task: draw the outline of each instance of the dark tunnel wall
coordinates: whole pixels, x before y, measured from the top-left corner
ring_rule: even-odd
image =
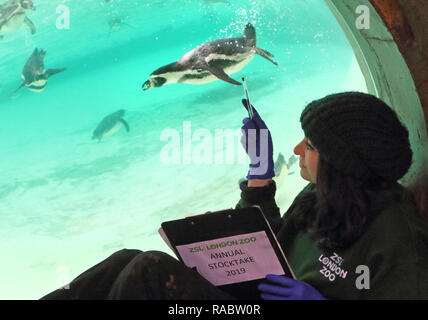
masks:
[[[428,125],[428,37],[426,33],[428,30],[428,2],[417,0],[370,0],[373,6],[377,11],[385,23],[392,35],[409,68],[415,83],[421,102],[424,111],[425,121]]]
[[[428,37],[426,34],[428,30],[428,4],[426,1],[414,0],[370,0],[371,3],[381,17],[391,33],[410,71],[416,87],[421,103],[426,123],[428,128]],[[423,216],[428,220],[428,174],[426,173],[409,186],[412,190],[416,198]]]

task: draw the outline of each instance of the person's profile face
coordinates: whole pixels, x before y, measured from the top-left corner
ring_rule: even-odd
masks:
[[[317,172],[318,162],[318,155],[319,157],[318,151],[314,148],[309,139],[305,137],[300,143],[296,145],[294,149],[294,153],[300,157],[299,160],[300,173],[303,179],[307,180],[313,183],[316,183]]]

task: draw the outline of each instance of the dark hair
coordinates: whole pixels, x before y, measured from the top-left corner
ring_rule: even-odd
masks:
[[[299,229],[306,229],[319,248],[329,250],[335,250],[346,249],[356,241],[365,231],[377,212],[397,197],[397,189],[392,186],[397,184],[380,180],[360,181],[337,170],[320,156],[318,161],[317,180],[315,191],[305,194],[302,199],[302,210],[294,218],[294,226]]]

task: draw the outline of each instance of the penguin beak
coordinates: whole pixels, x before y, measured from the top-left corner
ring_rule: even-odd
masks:
[[[151,82],[152,81],[148,80],[143,84],[142,89],[145,91],[151,88]]]

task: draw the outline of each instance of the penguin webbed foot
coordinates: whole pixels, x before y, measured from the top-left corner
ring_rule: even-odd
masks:
[[[263,49],[259,48],[255,48],[255,50],[256,54],[257,54],[268,60],[274,64],[274,65],[279,66],[277,65],[279,64],[272,59],[270,59],[274,56],[271,53]]]

